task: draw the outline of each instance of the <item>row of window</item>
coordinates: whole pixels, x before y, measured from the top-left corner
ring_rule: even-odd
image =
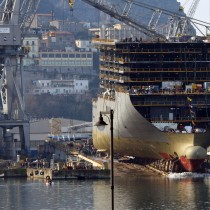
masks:
[[[42,53],[39,55],[43,58],[92,58],[92,53],[80,53],[82,54],[76,53]]]
[[[69,90],[63,89],[63,91],[62,91],[59,89],[53,90],[55,91],[45,90],[41,90],[37,89],[33,91],[35,92],[33,93],[37,94],[42,93],[57,94],[63,94],[78,93],[84,93],[87,91],[85,90],[76,90],[78,89],[74,90]]]
[[[41,83],[41,86],[44,87],[46,86],[49,87],[52,85],[51,83]],[[78,85],[83,86],[83,83],[75,83],[76,86],[80,86]],[[61,84],[57,84],[57,87],[58,86]],[[56,84],[53,84],[55,87]],[[87,84],[85,87],[87,88]]]
[[[41,60],[40,65],[45,66],[59,66],[57,65],[62,66],[92,66],[92,61],[42,61]]]

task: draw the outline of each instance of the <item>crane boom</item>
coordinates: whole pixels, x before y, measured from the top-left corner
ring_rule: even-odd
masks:
[[[124,10],[123,10],[124,12],[122,13],[118,12],[116,8],[113,4],[107,5],[109,4],[104,4],[104,2],[103,1],[89,0],[83,0],[83,1],[105,13],[116,19],[123,22],[128,25],[140,31],[146,35],[150,37],[156,37],[160,38],[164,40],[166,39],[164,35],[158,33],[147,26],[141,24],[134,19],[128,16],[130,9],[131,5],[132,7],[131,3],[127,9],[127,5],[128,6],[126,3]]]
[[[171,38],[169,37],[180,35],[184,35],[185,22],[190,22],[194,25],[199,25],[205,27],[206,29],[210,28],[210,24],[204,21],[202,21],[192,18],[192,15],[195,11],[198,5],[199,0],[195,0],[191,8],[191,13],[189,13],[191,17],[186,16],[186,15],[174,12],[164,9],[149,5],[136,0],[120,0],[125,3],[124,9],[121,11],[119,11],[119,7],[110,1],[98,0],[81,0],[84,2],[111,16],[118,20],[123,22],[128,25],[142,32],[146,35],[150,37],[154,37],[159,38],[163,40],[167,40]],[[137,7],[141,7],[149,10],[153,12],[152,16],[148,24],[148,25],[141,23],[135,18],[133,18],[132,14],[132,10],[131,10],[133,6]],[[163,14],[169,16],[168,28],[168,32],[166,36],[158,32],[157,28],[160,17]]]
[[[195,13],[197,8],[200,1],[201,0],[194,0],[190,7],[189,12],[188,10],[187,16],[191,18],[193,17]]]
[[[180,19],[180,34],[185,34],[189,33],[190,29],[190,18],[193,18],[194,15],[200,1],[201,0],[193,0],[193,1],[187,14],[187,17],[184,19]]]
[[[18,0],[5,0],[4,3],[5,1],[4,6],[4,8],[1,21],[5,24],[11,24],[18,25],[18,21],[19,17],[18,18],[19,12],[20,1]]]

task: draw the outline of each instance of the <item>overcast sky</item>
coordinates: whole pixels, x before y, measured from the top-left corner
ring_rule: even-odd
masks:
[[[197,9],[195,13],[194,18],[202,20],[208,22],[210,22],[210,0],[200,0],[199,4],[198,5]],[[187,13],[190,5],[191,5],[194,0],[176,0],[182,4],[180,5],[184,5],[185,7],[185,13]],[[186,4],[184,3],[187,2]]]
[[[210,0],[200,0],[199,4],[195,13],[194,18],[197,19],[210,23]],[[187,13],[190,5],[191,5],[194,0],[176,0],[182,4],[180,5],[184,5],[185,3],[185,13]],[[203,27],[202,30],[203,31],[205,31]]]

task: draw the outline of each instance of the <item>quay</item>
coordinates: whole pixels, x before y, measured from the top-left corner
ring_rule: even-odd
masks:
[[[33,178],[46,179],[47,175],[48,176],[53,180],[70,179],[109,179],[110,177],[110,170],[106,169],[105,170],[101,169],[97,170],[91,169],[72,169],[68,170],[64,169],[60,170],[53,170],[49,168],[43,169],[34,169],[28,168],[27,171],[27,177]]]
[[[52,159],[51,168],[27,168],[27,177],[34,178],[40,178],[44,179],[48,176],[49,177],[53,180],[60,179],[109,179],[110,177],[110,171],[107,164],[99,163],[99,159],[98,161],[84,156],[80,154],[73,154],[75,155],[68,156],[68,159],[66,163],[60,163],[54,164]]]
[[[10,162],[4,161],[4,167],[1,167],[0,174],[0,178],[19,177],[25,177],[39,179],[46,179],[46,177],[50,177],[52,180],[61,179],[110,179],[110,175],[109,162],[105,159],[98,157],[95,155],[91,155],[93,150],[92,150],[90,145],[79,141],[73,143],[63,141],[59,142],[51,140],[52,141],[46,141],[45,146],[45,150],[43,154],[41,154],[42,158],[33,159],[27,158],[21,159],[20,155],[17,155],[17,160]],[[92,152],[82,152],[81,147],[85,151],[90,151]],[[78,153],[78,147],[80,151]]]
[[[29,164],[29,163],[22,164],[14,162],[9,164],[5,164],[5,168],[0,170],[0,178],[12,178],[27,177],[33,179],[33,178],[38,179],[46,179],[46,177],[50,177],[52,180],[61,179],[110,179],[110,171],[108,168],[108,163],[101,160],[103,159],[98,159],[97,161],[92,158],[84,156],[80,154],[75,154],[68,157],[68,161],[64,162],[59,162],[55,163],[53,158],[50,163],[45,163],[41,167],[38,160]]]
[[[76,169],[68,170],[64,169],[60,170],[53,170],[49,168],[42,169],[32,168],[18,168],[16,169],[7,169],[1,170],[0,177],[1,178],[24,178],[28,177],[29,178],[42,179],[46,179],[47,176],[54,180],[69,179],[109,179],[110,177],[110,170],[108,169],[103,170],[103,169],[99,170],[89,169]]]

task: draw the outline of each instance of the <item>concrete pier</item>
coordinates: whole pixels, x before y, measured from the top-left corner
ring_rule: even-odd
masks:
[[[46,179],[47,176],[51,176],[49,177],[52,178],[52,170],[49,168],[43,168],[45,169],[39,168],[27,168],[27,177],[33,178]]]
[[[110,170],[106,169],[107,170],[95,170],[81,169],[75,170],[77,169],[69,170],[65,169],[59,170],[53,170],[49,168],[39,169],[28,168],[27,171],[27,177],[33,178],[46,179],[47,176],[51,176],[49,177],[54,180],[59,179],[109,179],[110,177]]]
[[[5,169],[0,171],[0,174],[3,176],[0,178],[16,178],[27,177],[26,169],[22,168],[17,168],[19,169]]]

